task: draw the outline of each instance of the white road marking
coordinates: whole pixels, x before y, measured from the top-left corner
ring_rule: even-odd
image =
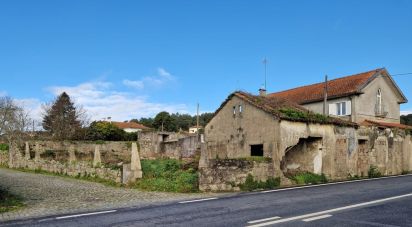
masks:
[[[391,176],[375,178],[364,179],[356,180],[352,180],[337,182],[327,183],[314,185],[310,185],[294,187],[277,189],[264,191],[258,192],[259,193],[267,193],[281,191],[293,190],[305,188],[319,187],[324,186],[330,185],[343,184],[356,182],[369,181],[377,180],[381,179],[394,178],[401,177],[412,176],[412,174],[404,174],[406,175]]]
[[[312,217],[340,211],[360,207],[384,202],[403,198],[410,197],[412,196],[412,193],[408,193],[410,194],[406,194],[398,196],[390,197],[382,199],[367,202],[356,204],[346,206],[327,210],[298,216],[281,219],[263,223],[261,223],[253,225],[249,225],[248,227],[259,227],[276,224],[286,222]]]
[[[304,219],[301,221],[308,222],[309,222],[322,219],[327,218],[332,216],[333,215],[325,214],[327,215],[323,215],[310,218]]]
[[[77,217],[87,216],[94,215],[103,214],[116,212],[118,210],[109,210],[107,211],[103,211],[99,212],[87,213],[74,215],[64,216],[54,218],[57,220],[62,219],[74,218]]]
[[[216,197],[212,197],[214,198],[208,198],[195,200],[185,201],[178,202],[178,203],[183,204],[188,203],[199,202],[213,200],[219,199]]]
[[[282,217],[276,216],[274,217],[262,219],[251,221],[247,222],[250,224],[252,224],[262,222],[269,221],[277,219],[279,219]]]

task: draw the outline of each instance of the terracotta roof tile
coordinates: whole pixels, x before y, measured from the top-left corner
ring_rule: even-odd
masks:
[[[369,120],[365,120],[365,121],[361,123],[361,125],[368,126],[374,126],[386,128],[393,128],[408,129],[412,129],[412,126],[400,124],[401,123],[395,123],[381,122]]]
[[[275,118],[280,119],[292,121],[307,122],[313,123],[330,124],[353,127],[359,126],[355,123],[354,123],[336,118],[317,114],[297,104],[286,99],[274,97],[271,98],[253,95],[249,93],[241,91],[238,91],[231,94],[220,106],[215,113],[215,116],[220,111],[233,96],[235,96],[256,107],[274,116]]]
[[[328,98],[336,98],[354,94],[360,93],[360,90],[375,74],[383,69],[382,68],[369,71],[328,81]],[[299,87],[288,90],[283,91],[269,94],[268,97],[274,97],[287,99],[291,101],[295,102],[299,104],[304,104],[323,100],[324,94],[324,87],[325,83],[319,83],[315,84]]]
[[[144,130],[151,129],[141,124],[133,122],[113,122],[111,123],[122,129],[130,128],[133,129],[140,129]]]

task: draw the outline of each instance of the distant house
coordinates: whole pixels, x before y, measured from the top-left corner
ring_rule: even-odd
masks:
[[[145,131],[151,129],[141,124],[133,122],[110,122],[113,124],[121,129],[122,129],[126,132],[130,133],[135,132]]]
[[[329,115],[337,116],[343,119],[358,123],[368,120],[373,121],[395,123],[400,123],[400,104],[408,102],[406,98],[400,89],[385,68],[373,70],[328,81],[327,86],[327,101],[326,110]],[[299,87],[284,91],[268,94],[268,97],[284,98],[294,102],[308,109],[318,113],[323,113],[323,109],[324,91],[325,83],[318,83],[310,85]]]
[[[198,126],[193,126],[189,127],[189,133],[191,134],[195,134],[196,133],[203,128],[202,126],[196,127]]]

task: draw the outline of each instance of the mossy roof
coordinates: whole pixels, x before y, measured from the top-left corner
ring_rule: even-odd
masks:
[[[295,103],[282,98],[263,96],[258,96],[242,91],[236,91],[229,95],[227,98],[216,111],[215,115],[226,105],[229,100],[236,96],[247,103],[272,115],[276,118],[282,120],[286,120],[290,121],[311,123],[328,124],[332,124],[342,126],[356,127],[359,126],[355,123],[343,120],[335,117],[325,116],[321,114],[315,113]]]

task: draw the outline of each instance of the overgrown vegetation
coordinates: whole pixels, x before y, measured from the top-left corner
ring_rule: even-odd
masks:
[[[24,206],[24,204],[22,198],[18,196],[12,194],[6,190],[0,188],[0,213],[2,213],[10,211],[15,210]]]
[[[412,171],[407,170],[403,170],[401,174],[402,175],[412,174]]]
[[[357,180],[362,179],[362,177],[358,175],[354,175],[348,174],[348,180]]]
[[[382,176],[382,173],[377,169],[379,168],[373,165],[372,164],[369,168],[368,173],[368,178],[377,178]]]
[[[198,174],[196,169],[188,166],[183,165],[180,161],[171,159],[160,159],[158,160],[141,160],[143,174],[143,178],[137,181],[133,186],[133,187],[145,190],[154,191],[183,192],[181,193],[194,192],[198,192]]]
[[[283,108],[279,110],[283,115],[292,120],[305,120],[309,121],[325,123],[327,122],[329,118],[328,117],[321,114],[311,112],[307,111],[308,112],[303,111],[299,111],[294,109],[287,108]]]
[[[314,184],[327,183],[328,181],[326,177],[323,173],[319,175],[319,174],[312,173],[308,172],[302,172],[304,173],[299,173],[295,175],[290,177],[290,178],[298,184]]]
[[[242,191],[251,191],[259,189],[273,189],[280,186],[280,178],[275,178],[271,177],[269,178],[265,181],[261,181],[255,180],[253,176],[250,174],[248,174],[248,175],[245,182],[239,186]]]
[[[0,143],[0,152],[4,152],[9,150],[9,145],[7,144],[2,143],[1,145]]]
[[[137,133],[130,133],[126,132],[115,125],[113,123],[104,121],[95,121],[90,124],[90,125],[86,130],[86,140],[96,141],[96,144],[101,144],[105,142],[103,141],[136,141],[137,139]]]

